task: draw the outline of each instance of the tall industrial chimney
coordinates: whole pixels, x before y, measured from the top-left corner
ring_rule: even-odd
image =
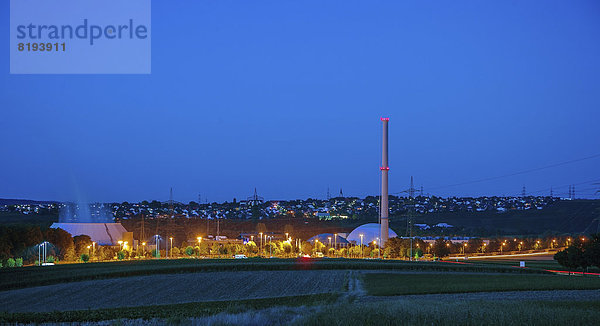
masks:
[[[380,169],[381,171],[381,196],[380,219],[380,242],[383,247],[387,241],[389,236],[389,232],[388,213],[389,210],[388,205],[388,174],[389,170],[388,161],[388,128],[389,118],[381,118],[383,130],[382,137],[382,161]]]

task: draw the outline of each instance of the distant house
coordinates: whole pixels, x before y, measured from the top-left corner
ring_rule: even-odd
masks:
[[[430,226],[426,224],[413,224],[419,228],[419,229],[424,230],[430,229]]]

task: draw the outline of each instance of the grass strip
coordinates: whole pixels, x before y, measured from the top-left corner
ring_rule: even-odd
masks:
[[[37,313],[0,313],[0,324],[13,323],[71,322],[87,322],[122,319],[182,318],[208,316],[223,312],[236,313],[252,310],[264,309],[276,306],[288,306],[293,307],[328,304],[335,303],[341,294],[335,293],[325,293],[308,295],[271,298],[252,299],[232,301],[216,301],[148,306],[113,308],[93,310],[61,311]]]
[[[309,315],[296,321],[295,325],[434,325],[512,325],[596,325],[600,317],[600,302],[588,301],[494,301],[490,300],[480,301],[397,300],[383,303],[348,303],[326,306],[318,312]]]
[[[401,274],[379,273],[366,273],[363,277],[365,289],[369,295],[385,296],[416,294],[457,293],[480,292],[547,290],[569,290],[600,289],[600,277],[574,277],[551,275],[535,275],[459,274]]]

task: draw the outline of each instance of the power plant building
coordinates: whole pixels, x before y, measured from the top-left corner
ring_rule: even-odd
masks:
[[[380,242],[380,224],[376,223],[369,223],[360,226],[356,228],[347,236],[346,240],[360,246],[361,240],[361,234],[362,236],[362,241],[363,245],[367,245],[375,241],[379,246]],[[390,238],[398,236],[392,229],[388,229],[388,233]],[[381,239],[381,246],[383,247],[384,243]]]
[[[118,241],[126,241],[133,245],[133,237],[132,232],[128,232],[120,223],[53,223],[50,228],[59,228],[64,230],[73,236],[84,235],[90,236],[91,240],[102,246],[114,246],[118,245]]]

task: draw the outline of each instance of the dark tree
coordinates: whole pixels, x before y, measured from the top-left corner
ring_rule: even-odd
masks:
[[[563,266],[567,267],[570,271],[572,269],[576,269],[579,267],[584,267],[584,261],[583,252],[581,248],[577,246],[572,245],[565,249],[556,253],[554,256],[554,258],[557,262]]]
[[[447,256],[450,254],[450,250],[448,244],[442,239],[437,239],[434,244],[433,249],[433,253],[438,257],[442,258]]]
[[[405,256],[406,252],[406,246],[403,239],[402,239],[395,237],[393,238],[388,239],[388,240],[385,244],[385,246],[391,258],[396,258]]]
[[[92,241],[90,237],[87,235],[81,235],[73,237],[75,252],[75,256],[80,256],[85,253],[87,255],[89,251],[87,247],[92,245]]]
[[[596,234],[591,236],[591,242],[586,244],[584,254],[584,258],[588,266],[594,266],[600,268],[600,234]]]
[[[73,240],[71,236],[67,231],[66,231],[59,228],[55,229],[50,229],[46,230],[46,241],[50,242],[56,254],[60,260],[75,260],[75,253]]]

